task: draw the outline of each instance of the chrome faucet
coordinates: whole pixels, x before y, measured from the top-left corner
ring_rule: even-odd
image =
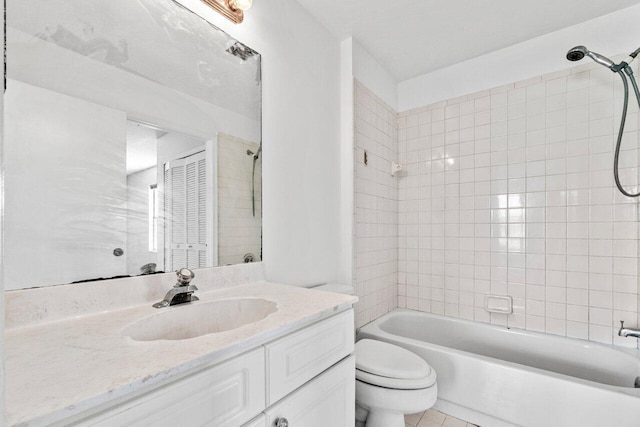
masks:
[[[191,280],[196,276],[190,269],[183,268],[176,271],[176,274],[178,278],[177,282],[172,289],[168,291],[163,300],[152,305],[156,308],[161,308],[174,305],[191,302],[199,300],[199,298],[192,294],[199,289],[194,285],[190,285]]]
[[[624,321],[620,321],[620,328],[618,332],[618,335],[622,337],[631,337],[640,338],[640,329],[638,329],[624,328]]]

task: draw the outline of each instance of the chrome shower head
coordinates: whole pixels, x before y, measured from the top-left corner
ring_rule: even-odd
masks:
[[[578,61],[585,57],[583,56],[588,56],[596,62],[602,65],[612,69],[615,65],[615,63],[609,59],[597,53],[590,51],[584,46],[576,46],[568,51],[566,56],[568,60],[573,61]]]
[[[587,52],[587,50],[585,46],[576,46],[568,51],[566,57],[569,61],[578,61],[582,59],[583,59]]]

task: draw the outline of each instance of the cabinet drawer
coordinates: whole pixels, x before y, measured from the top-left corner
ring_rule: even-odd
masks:
[[[274,403],[353,352],[354,346],[354,318],[352,309],[266,345],[268,387],[267,392],[267,406]]]
[[[131,400],[102,414],[83,421],[77,425],[106,427],[127,426],[161,426],[174,427],[179,425],[192,427],[199,426],[236,427],[252,419],[265,408],[265,393],[264,350],[260,348],[231,360],[170,384]]]
[[[266,415],[263,414],[261,415],[255,419],[244,425],[241,427],[268,427]]]
[[[267,426],[273,426],[278,418],[286,418],[290,427],[353,427],[355,416],[355,356],[350,356],[321,375],[308,383],[272,407],[268,408],[265,412],[267,419]]]

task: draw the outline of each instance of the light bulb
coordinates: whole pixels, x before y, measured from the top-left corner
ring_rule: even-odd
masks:
[[[244,11],[248,10],[252,5],[252,0],[229,0],[229,3],[232,8],[238,9]]]

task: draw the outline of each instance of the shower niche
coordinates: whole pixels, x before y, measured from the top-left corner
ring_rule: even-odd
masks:
[[[261,123],[261,56],[172,0],[89,0],[7,0],[7,76],[4,106],[3,146],[5,201],[5,236],[4,281],[7,290],[168,271],[182,267],[203,268],[261,260],[262,164]]]

